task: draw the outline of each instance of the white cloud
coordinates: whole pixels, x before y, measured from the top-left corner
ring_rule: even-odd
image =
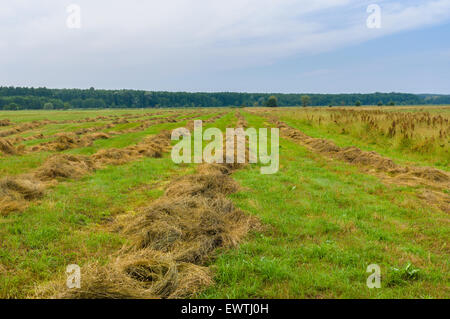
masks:
[[[0,73],[0,79],[2,83],[12,78],[36,76],[35,72],[46,70],[59,76],[63,74],[80,78],[102,79],[102,72],[108,73],[112,69],[129,71],[135,70],[144,71],[153,76],[167,76],[174,72],[182,73],[197,69],[219,70],[268,64],[293,54],[312,54],[354,44],[390,34],[443,22],[450,18],[450,0],[418,1],[378,1],[382,8],[382,28],[375,30],[366,28],[367,5],[376,1],[338,0],[171,0],[167,1],[119,0],[72,0],[17,0],[3,3],[0,9]],[[66,7],[73,2],[79,4],[82,10],[82,27],[79,31],[66,28]]]

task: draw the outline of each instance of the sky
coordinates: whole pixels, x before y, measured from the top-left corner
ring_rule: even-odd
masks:
[[[0,11],[0,86],[27,86],[57,88],[139,89],[155,91],[177,91],[210,92],[217,91],[299,93],[351,93],[396,92],[450,94],[450,0],[378,0],[169,0],[165,1],[147,0],[13,0],[1,2]]]

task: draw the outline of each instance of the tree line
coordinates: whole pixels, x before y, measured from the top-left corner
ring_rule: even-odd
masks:
[[[344,94],[283,94],[222,92],[214,93],[158,92],[138,90],[101,90],[93,88],[87,89],[59,89],[19,87],[0,87],[0,109],[7,110],[34,109],[61,109],[84,108],[148,108],[171,107],[211,107],[234,106],[333,106],[360,105],[411,105],[434,104],[450,104],[450,95],[421,95],[401,93]]]

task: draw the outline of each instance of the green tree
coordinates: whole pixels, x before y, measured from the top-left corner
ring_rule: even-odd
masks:
[[[43,109],[46,110],[53,110],[53,108],[54,108],[52,103],[48,102],[49,103],[45,103],[43,106]]]
[[[278,101],[276,97],[274,96],[270,96],[267,102],[267,106],[270,107],[277,107],[278,105]]]
[[[301,102],[303,107],[304,107],[308,106],[311,102],[311,100],[310,96],[306,95],[302,95],[301,98]]]
[[[381,101],[379,101],[378,104],[378,106],[383,106],[383,102]]]
[[[7,110],[19,110],[19,105],[18,105],[15,103],[11,103],[8,105],[4,106],[4,108],[2,109]]]
[[[358,100],[355,104],[355,106],[361,106],[361,102]]]

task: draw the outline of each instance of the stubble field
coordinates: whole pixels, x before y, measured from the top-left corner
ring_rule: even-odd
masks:
[[[0,298],[449,298],[450,222],[450,107],[363,107],[359,108],[238,108],[45,111],[0,112]],[[280,169],[275,175],[260,174],[261,164],[174,164],[170,155],[172,130],[183,126],[192,131],[194,119],[202,119],[204,128],[263,128],[278,127],[280,131]],[[81,289],[66,288],[66,267],[71,264],[81,266]],[[366,267],[378,264],[381,270],[381,289],[368,289]]]

